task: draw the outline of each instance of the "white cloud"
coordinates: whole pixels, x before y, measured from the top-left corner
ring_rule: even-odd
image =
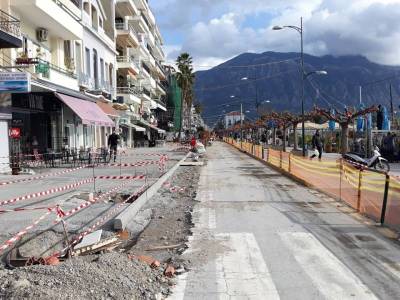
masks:
[[[296,32],[290,30],[272,31],[271,27],[276,24],[286,24],[295,25],[299,24],[300,16],[304,16],[305,52],[316,55],[323,55],[327,54],[338,55],[361,54],[373,61],[386,64],[400,64],[400,1],[396,0],[291,0],[282,1],[278,0],[263,1],[253,0],[244,1],[240,0],[194,0],[190,2],[186,0],[169,0],[159,4],[157,9],[164,9],[172,6],[177,9],[170,10],[170,15],[163,16],[169,20],[170,30],[178,30],[183,37],[183,42],[179,48],[176,44],[170,54],[175,55],[182,51],[187,51],[193,56],[197,65],[212,64],[219,63],[231,57],[247,51],[261,52],[268,51],[299,51],[299,38]],[[244,24],[251,24],[251,18],[261,14],[267,14],[266,26],[260,29],[256,29]]]

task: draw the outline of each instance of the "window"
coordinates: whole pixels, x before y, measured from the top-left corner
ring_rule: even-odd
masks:
[[[89,15],[90,15],[89,2],[84,2],[83,8],[85,12]]]
[[[70,41],[66,40],[65,42],[64,40],[64,63],[65,67],[69,70],[71,70],[75,69],[74,64],[72,50],[72,46]]]
[[[90,76],[91,71],[90,64],[90,50],[87,48],[85,48],[85,55],[86,71],[86,75]]]
[[[101,82],[104,82],[105,81],[104,74],[104,61],[101,57],[100,59],[100,78]]]
[[[95,87],[97,89],[99,85],[98,70],[98,63],[97,50],[93,49],[93,75]]]
[[[92,26],[96,31],[98,28],[99,19],[98,14],[96,8],[92,5],[91,11],[92,13]]]
[[[109,71],[108,63],[105,63],[105,73],[106,71],[105,75],[105,79],[108,83],[109,81],[109,74],[108,69]]]

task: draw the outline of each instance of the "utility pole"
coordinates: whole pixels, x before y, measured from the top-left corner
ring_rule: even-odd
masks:
[[[303,36],[303,18],[301,17],[300,35],[301,37],[301,73],[302,71],[301,78],[301,91],[302,89],[301,96],[301,104],[302,124],[302,152],[304,158],[306,156],[305,139],[305,130],[304,109],[304,101],[305,87],[304,89],[305,81],[304,58]]]
[[[242,149],[243,137],[243,106],[241,102],[240,107],[240,123],[241,139],[241,147]]]
[[[392,89],[392,85],[391,82],[389,87],[390,89],[390,98],[391,114],[391,126],[395,127],[394,126],[394,113],[393,100]]]

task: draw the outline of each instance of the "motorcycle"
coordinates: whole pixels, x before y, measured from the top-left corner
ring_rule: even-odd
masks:
[[[348,161],[357,163],[365,166],[369,168],[373,168],[380,171],[389,172],[390,170],[390,166],[387,159],[386,159],[381,156],[379,148],[375,146],[372,157],[368,159],[361,158],[361,157],[355,154],[351,153],[347,153],[343,155],[343,158]]]

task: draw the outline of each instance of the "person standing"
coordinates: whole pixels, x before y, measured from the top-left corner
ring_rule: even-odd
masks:
[[[115,133],[117,132],[115,130],[108,138],[108,144],[110,151],[110,156],[109,160],[111,160],[112,155],[114,155],[114,163],[116,160],[117,153],[118,147],[118,143],[119,145],[120,138],[119,134]]]
[[[190,145],[193,151],[196,147],[197,142],[195,137],[193,134],[191,141],[190,140]]]
[[[322,150],[323,152],[322,145],[322,141],[319,130],[316,130],[316,131],[312,138],[312,145],[313,149],[317,150],[318,151],[318,157],[320,161],[322,157]],[[317,154],[315,153],[309,158],[312,159],[317,156]]]

